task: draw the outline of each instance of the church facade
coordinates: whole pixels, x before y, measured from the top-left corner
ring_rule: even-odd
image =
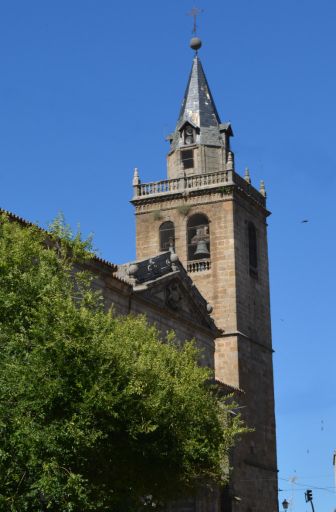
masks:
[[[168,175],[166,179],[151,183],[142,183],[137,169],[133,174],[133,202],[136,220],[136,260],[123,265],[116,265],[96,257],[86,264],[95,277],[95,286],[102,292],[107,310],[112,306],[117,314],[145,314],[149,322],[156,324],[163,337],[173,328],[178,342],[194,338],[203,352],[200,363],[213,369],[216,379],[224,393],[233,393],[245,422],[253,431],[243,436],[231,455],[232,471],[229,484],[225,489],[200,489],[197,495],[171,504],[168,512],[278,512],[276,445],[268,266],[266,193],[262,182],[259,191],[252,186],[248,171],[242,178],[236,170],[230,142],[233,132],[230,123],[221,123],[197,50],[201,47],[198,41],[187,86],[175,131],[168,136],[169,150],[167,158]],[[26,225],[30,223],[6,211],[11,220]]]
[[[230,143],[233,132],[230,123],[221,123],[198,53],[200,42],[196,40],[195,55],[175,131],[166,137],[170,145],[167,157],[167,179],[149,183],[142,183],[137,168],[134,172],[132,202],[135,208],[137,260],[142,260],[167,250],[178,257],[195,285],[213,308],[212,316],[220,332],[215,341],[214,363],[216,379],[234,388],[242,390],[240,401],[242,417],[254,431],[246,436],[232,454],[233,471],[229,489],[222,501],[222,509],[228,512],[276,512],[278,508],[276,442],[269,287],[267,236],[267,218],[266,195],[263,181],[258,190],[252,186],[248,169],[242,177],[235,168],[234,155]]]

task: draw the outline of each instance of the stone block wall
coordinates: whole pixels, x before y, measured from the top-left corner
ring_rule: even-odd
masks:
[[[226,330],[237,330],[236,293],[236,284],[234,231],[233,204],[232,198],[226,198],[221,192],[215,194],[162,201],[144,206],[137,211],[136,218],[136,230],[137,238],[136,243],[137,259],[142,259],[156,254],[159,250],[159,228],[162,223],[168,220],[173,222],[175,226],[175,250],[182,263],[187,267],[187,222],[189,217],[196,213],[204,213],[209,220],[211,255],[211,270],[190,274],[196,285],[214,309],[213,316],[216,321],[217,326]],[[179,210],[181,206],[189,208],[187,215]],[[160,218],[156,219],[159,211]]]
[[[216,378],[244,391],[244,398],[240,401],[243,408],[241,412],[245,420],[255,431],[244,438],[242,443],[234,451],[234,470],[231,481],[231,494],[242,499],[231,503],[233,512],[255,512],[259,511],[278,512],[273,376],[269,292],[268,261],[266,223],[268,212],[240,189],[213,192],[201,191],[197,194],[187,194],[168,199],[159,198],[146,204],[137,204],[136,209],[137,231],[137,258],[147,257],[159,250],[158,230],[161,223],[167,220],[174,222],[177,254],[183,264],[187,267],[187,219],[195,213],[203,213],[208,217],[210,230],[211,269],[189,274],[197,287],[214,309],[212,315],[218,327],[224,330],[223,336],[216,340],[215,360]],[[250,274],[248,230],[248,222],[252,222],[256,227],[258,263],[257,275]],[[160,219],[153,221],[152,210],[160,211]],[[180,208],[183,204],[186,214],[182,214]]]

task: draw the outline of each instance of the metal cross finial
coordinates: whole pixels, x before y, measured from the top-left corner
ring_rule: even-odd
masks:
[[[198,7],[193,7],[191,11],[188,14],[188,15],[193,17],[194,18],[192,34],[196,35],[197,29],[197,16],[203,12],[203,10],[201,9],[196,8]]]

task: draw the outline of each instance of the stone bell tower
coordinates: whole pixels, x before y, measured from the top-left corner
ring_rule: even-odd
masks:
[[[262,181],[259,190],[252,186],[248,170],[242,178],[236,171],[229,139],[234,135],[230,123],[221,123],[198,53],[201,43],[198,38],[192,38],[191,46],[195,51],[190,75],[175,130],[167,138],[170,145],[167,159],[168,179],[151,183],[141,183],[137,169],[133,179],[134,196],[131,202],[135,205],[137,258],[142,259],[167,250],[175,251],[196,285],[213,309],[213,317],[223,333],[216,341],[215,364],[217,379],[244,392],[240,403],[242,416],[254,432],[244,436],[232,455],[233,470],[229,487],[218,509],[227,512],[278,512],[276,448],[273,376],[268,267],[266,194]]]

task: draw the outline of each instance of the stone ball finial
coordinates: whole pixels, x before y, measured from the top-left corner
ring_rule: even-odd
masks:
[[[170,256],[170,260],[172,263],[176,263],[179,259],[176,253],[171,253]]]
[[[200,49],[202,45],[202,42],[200,38],[196,37],[192,37],[192,39],[190,41],[190,47],[194,50],[196,51]]]
[[[128,270],[128,274],[131,276],[134,276],[138,270],[138,265],[134,263],[133,263],[129,266]]]

